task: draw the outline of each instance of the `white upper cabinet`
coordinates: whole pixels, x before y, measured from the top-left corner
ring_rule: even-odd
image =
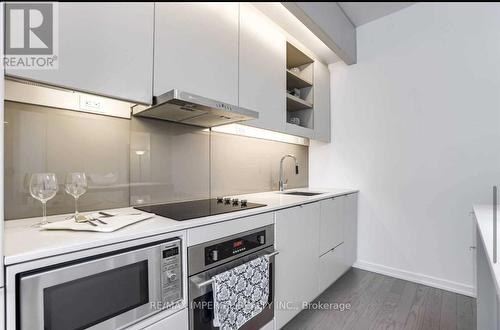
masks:
[[[50,70],[7,70],[5,74],[13,76],[86,92],[142,103],[151,103],[152,89],[153,41],[153,29],[154,7],[153,3],[85,3],[81,2],[71,3],[59,2],[59,44],[58,69]]]
[[[317,60],[314,64],[314,139],[326,142],[330,142],[331,138],[331,131],[330,86],[330,75],[328,67]]]
[[[234,105],[238,105],[238,33],[239,3],[163,3],[157,2],[155,12],[154,82],[154,95],[158,96],[175,88],[188,92]],[[131,25],[135,25],[135,18]]]
[[[239,63],[239,106],[260,112],[258,119],[244,123],[253,126],[278,131],[284,131],[286,118],[285,102],[286,74],[286,41],[284,36],[277,26],[253,6],[248,3],[241,3],[240,8]]]

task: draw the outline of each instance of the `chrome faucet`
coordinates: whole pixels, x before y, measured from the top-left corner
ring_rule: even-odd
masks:
[[[293,158],[295,161],[295,174],[298,175],[299,173],[299,167],[297,159],[294,155],[288,154],[282,157],[280,161],[279,181],[279,191],[284,191],[284,184],[285,184],[284,180],[283,161],[287,158]]]

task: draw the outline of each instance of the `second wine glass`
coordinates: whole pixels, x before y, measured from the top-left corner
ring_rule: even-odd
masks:
[[[85,173],[81,172],[74,172],[66,174],[65,187],[65,192],[74,197],[75,201],[75,213],[73,219],[78,222],[83,222],[88,220],[85,216],[79,214],[78,207],[78,201],[79,197],[85,193],[87,189],[87,179]]]

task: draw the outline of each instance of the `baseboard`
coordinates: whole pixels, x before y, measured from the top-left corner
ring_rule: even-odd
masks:
[[[358,260],[353,266],[353,267],[401,279],[417,283],[460,294],[476,298],[476,291],[475,287],[443,279],[412,272],[400,269],[389,267],[382,265]]]

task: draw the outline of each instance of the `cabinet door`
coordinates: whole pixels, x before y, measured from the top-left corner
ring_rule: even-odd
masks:
[[[311,139],[315,138],[314,137],[314,133],[315,133],[313,129],[289,123],[286,123],[285,128],[286,126],[286,133],[292,135],[294,135]]]
[[[58,69],[50,70],[7,70],[6,74],[18,77],[91,93],[144,103],[151,103],[152,97],[153,35],[154,7],[153,3],[69,3],[59,2],[59,44]]]
[[[0,291],[0,330],[6,329],[5,328],[5,320],[6,322],[5,315],[5,293],[4,288],[1,288]]]
[[[345,248],[346,248],[345,244],[341,244],[334,249],[321,256],[319,262],[319,291],[320,293],[327,289],[333,283],[347,270],[345,266],[344,260]]]
[[[477,291],[477,329],[498,329],[499,317],[499,308],[497,292],[494,276],[491,271],[489,257],[482,240],[479,227],[477,229],[476,235],[477,239],[476,251],[477,257],[477,263],[476,267],[477,271],[476,275]]]
[[[192,3],[161,3],[156,3],[155,18],[154,80],[154,95],[158,96],[175,88],[205,97],[235,105],[238,105],[238,19],[239,3],[212,3],[208,2]]]
[[[245,123],[247,125],[284,132],[286,119],[285,99],[286,79],[285,71],[286,65],[286,41],[284,36],[275,24],[253,6],[248,3],[241,3],[240,8],[239,68],[239,106],[260,112],[259,118]]]
[[[309,302],[318,295],[318,281],[319,259],[317,255],[318,246],[319,214],[320,210],[319,203],[313,203],[276,212],[275,233],[276,238],[275,247],[280,253],[276,257],[276,271],[275,310],[276,328],[279,329],[299,313],[303,302]]]
[[[330,142],[331,138],[331,119],[330,96],[330,73],[328,67],[317,60],[314,64],[314,117],[314,139],[326,142]]]
[[[320,232],[319,230],[320,244],[319,255],[322,255],[340,244],[344,241],[344,207],[346,196],[340,196],[326,200],[320,201]]]
[[[347,268],[351,267],[357,260],[357,218],[357,213],[358,193],[353,193],[355,194],[350,194],[345,197],[344,218],[344,231],[345,253],[345,262]]]
[[[186,308],[170,316],[143,329],[144,330],[166,330],[170,329],[175,330],[188,330],[188,309]]]

